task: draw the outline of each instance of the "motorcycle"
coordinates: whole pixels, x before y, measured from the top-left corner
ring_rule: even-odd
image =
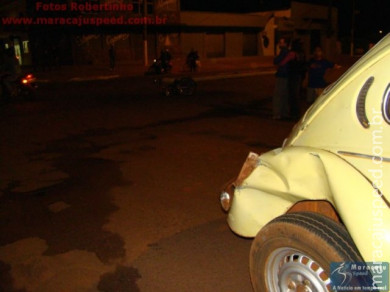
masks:
[[[156,75],[168,73],[171,71],[172,67],[172,66],[171,62],[166,63],[166,64],[161,61],[161,59],[154,59],[152,64],[149,68],[145,73],[145,75]]]
[[[173,81],[172,83],[167,85],[168,86],[163,87],[163,94],[166,96],[179,95],[183,95],[190,96],[194,94],[196,90],[197,84],[192,78],[188,77],[181,77],[183,78],[178,78]]]
[[[35,76],[32,74],[27,74],[19,76],[12,80],[6,80],[11,77],[8,73],[1,76],[1,96],[4,101],[8,101],[11,98],[16,98],[20,97],[26,100],[32,100],[34,99],[37,86]],[[6,82],[8,82],[9,86],[6,85]]]

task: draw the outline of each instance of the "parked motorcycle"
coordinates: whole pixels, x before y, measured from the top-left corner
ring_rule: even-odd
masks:
[[[1,92],[0,96],[3,101],[8,101],[12,98],[22,98],[26,100],[32,100],[34,99],[37,86],[35,76],[32,74],[27,74],[16,77],[14,80],[7,80],[11,76],[7,74],[1,75]]]
[[[145,75],[156,75],[168,73],[171,71],[172,67],[172,66],[171,62],[165,63],[160,60],[162,59],[154,59],[152,64],[145,73]]]
[[[188,77],[181,77],[183,78],[178,78],[173,81],[172,83],[167,85],[168,86],[163,87],[163,94],[166,96],[179,95],[183,95],[190,96],[194,94],[196,90],[197,84],[192,78]]]

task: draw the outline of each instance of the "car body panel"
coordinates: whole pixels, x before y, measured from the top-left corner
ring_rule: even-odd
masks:
[[[244,237],[254,237],[263,226],[276,217],[285,213],[297,202],[305,200],[325,200],[331,203],[337,209],[340,216],[355,242],[364,258],[377,261],[383,259],[390,260],[390,210],[382,198],[378,194],[370,181],[354,167],[342,158],[328,151],[304,147],[289,147],[282,150],[278,149],[266,153],[258,157],[258,166],[235,190],[233,204],[228,216],[228,222],[233,231]],[[372,239],[373,244],[366,244],[368,238]],[[356,194],[365,194],[357,199]],[[382,249],[374,248],[381,245]]]
[[[270,151],[257,157],[256,167],[237,184],[228,217],[228,222],[233,231],[245,237],[254,237],[263,226],[273,219],[287,212],[295,203],[306,200],[324,200],[332,204],[351,236],[365,261],[390,261],[390,125],[383,112],[384,100],[390,86],[390,75],[388,71],[390,64],[390,34],[364,56],[331,87],[322,94],[296,126],[281,148]],[[363,109],[368,122],[364,124],[358,114],[357,105],[358,100],[364,93]],[[368,90],[364,91],[365,84],[372,77]]]

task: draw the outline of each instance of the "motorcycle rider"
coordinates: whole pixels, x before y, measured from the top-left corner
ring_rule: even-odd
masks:
[[[191,49],[191,50],[187,56],[187,58],[186,63],[189,68],[191,72],[195,72],[196,71],[199,60],[199,56],[197,51],[193,49]]]
[[[164,72],[169,72],[171,68],[171,64],[170,64],[172,57],[172,56],[169,51],[168,48],[164,48],[166,49],[161,50],[160,56],[161,66]]]

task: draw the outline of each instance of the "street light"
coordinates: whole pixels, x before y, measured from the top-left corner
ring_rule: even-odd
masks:
[[[144,63],[145,67],[148,66],[148,50],[147,33],[147,0],[143,0],[143,9],[144,19],[143,38],[144,58]]]

